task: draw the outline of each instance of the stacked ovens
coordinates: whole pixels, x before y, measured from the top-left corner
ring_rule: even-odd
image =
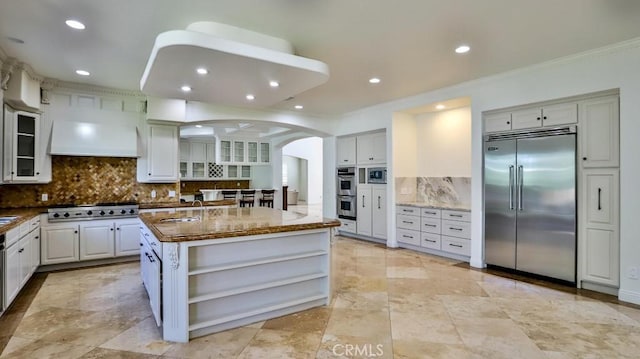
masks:
[[[337,170],[337,209],[338,217],[343,219],[356,220],[356,171],[355,167],[339,167]]]

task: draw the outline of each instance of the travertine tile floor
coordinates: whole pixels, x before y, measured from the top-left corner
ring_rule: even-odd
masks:
[[[640,358],[640,311],[637,307],[615,304],[469,269],[455,261],[408,251],[388,249],[378,245],[336,236],[333,245],[332,267],[333,299],[329,307],[316,309],[196,339],[187,344],[164,342],[152,318],[140,280],[137,263],[124,264],[49,274],[21,319],[16,318],[15,330],[0,358],[345,358],[349,357],[380,358]]]

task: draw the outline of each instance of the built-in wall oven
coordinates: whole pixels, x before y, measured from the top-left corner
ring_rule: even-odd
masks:
[[[356,218],[356,178],[355,167],[339,167],[337,170],[337,213],[339,218],[355,220]]]

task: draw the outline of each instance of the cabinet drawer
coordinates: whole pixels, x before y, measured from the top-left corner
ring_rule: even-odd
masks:
[[[141,234],[146,240],[149,245],[149,249],[150,248],[157,254],[159,258],[162,258],[162,245],[161,243],[151,232],[144,224],[141,224]]]
[[[401,229],[397,229],[396,232],[396,238],[398,242],[410,244],[417,246],[421,246],[421,233],[418,231]]]
[[[398,206],[397,209],[397,214],[402,215],[416,216],[420,216],[420,208],[407,206]]]
[[[456,221],[442,220],[442,224],[441,233],[444,235],[461,238],[470,238],[470,222],[460,222]]]
[[[470,222],[471,220],[471,213],[466,211],[444,210],[442,210],[442,219],[445,220],[461,221]]]
[[[441,211],[440,209],[426,208],[422,208],[421,211],[421,216],[424,218],[437,218],[437,219],[441,218]]]
[[[441,238],[441,249],[444,251],[462,255],[466,256],[470,256],[470,242],[469,240],[451,237],[445,236],[443,235]]]
[[[441,232],[441,221],[440,219],[428,218],[422,218],[421,221],[421,231],[436,234],[440,234]]]
[[[419,231],[420,229],[420,223],[421,221],[419,217],[410,216],[404,215],[399,214],[398,216],[397,214],[397,227],[399,228],[412,230]]]
[[[36,216],[29,221],[30,225],[30,227],[29,231],[32,231],[39,228],[40,224],[40,216]]]
[[[421,243],[422,247],[440,250],[441,248],[441,237],[439,234],[427,233],[423,233],[425,232],[421,233]]]
[[[341,219],[340,218],[341,225],[338,229],[342,232],[356,233],[356,221]]]
[[[19,225],[19,233],[20,237],[22,237],[29,233],[31,229],[31,225],[30,221],[27,221]]]

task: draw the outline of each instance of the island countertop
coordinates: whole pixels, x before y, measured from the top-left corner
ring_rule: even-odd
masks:
[[[160,242],[179,242],[255,235],[335,227],[340,226],[340,222],[335,219],[330,219],[315,215],[310,215],[292,211],[285,211],[264,207],[231,207],[233,208],[195,209],[171,213],[146,213],[140,214],[140,219],[153,233]]]

